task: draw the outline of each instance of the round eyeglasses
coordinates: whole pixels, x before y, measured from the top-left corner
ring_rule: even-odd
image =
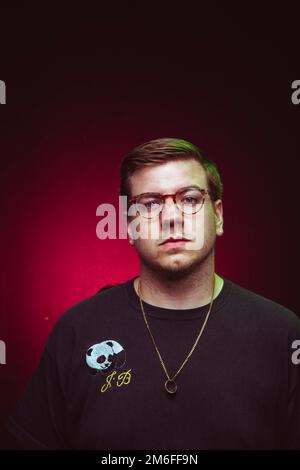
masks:
[[[197,213],[202,207],[204,203],[206,195],[210,195],[210,191],[206,189],[202,189],[197,187],[190,187],[186,188],[182,188],[174,194],[167,194],[163,195],[159,193],[143,193],[130,199],[129,201],[129,205],[134,204],[138,213],[143,217],[150,219],[159,215],[163,208],[167,197],[171,197],[176,205],[182,213],[189,215]]]

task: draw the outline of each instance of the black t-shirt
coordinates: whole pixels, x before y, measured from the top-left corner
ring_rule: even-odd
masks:
[[[178,389],[175,395],[168,394],[164,386],[166,377],[146,326],[133,285],[134,278],[84,300],[71,308],[61,316],[50,336],[40,362],[10,420],[10,429],[26,448],[43,449],[131,449],[184,450],[193,449],[300,449],[300,366],[292,362],[292,343],[300,338],[300,321],[293,312],[226,279],[221,291],[215,300],[211,314],[196,349],[176,379]],[[143,302],[150,328],[170,376],[175,374],[192,348],[203,323],[209,305],[190,309],[176,310],[157,307]]]

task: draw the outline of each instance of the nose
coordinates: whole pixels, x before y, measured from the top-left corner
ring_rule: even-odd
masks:
[[[175,201],[175,197],[173,196],[166,196],[164,201],[163,210],[162,208],[162,213],[166,212],[166,213],[174,211],[178,211],[178,208]]]
[[[175,198],[171,196],[167,196],[161,212],[162,223],[166,222],[170,224],[182,222],[182,218],[180,209],[176,206]]]

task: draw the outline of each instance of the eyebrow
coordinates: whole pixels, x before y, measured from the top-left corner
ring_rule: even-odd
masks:
[[[175,192],[171,193],[164,193],[167,194],[176,194],[177,192],[186,190],[191,189],[199,189],[197,190],[203,189],[199,187],[201,186],[195,185],[188,185],[190,186],[185,186],[178,189]],[[152,194],[165,195],[161,193],[156,191],[151,191],[147,192],[141,193],[137,195],[132,197],[131,199],[134,199],[138,197],[139,196]]]

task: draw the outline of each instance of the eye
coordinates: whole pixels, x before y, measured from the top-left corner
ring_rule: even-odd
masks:
[[[105,361],[105,357],[106,356],[102,355],[98,357],[97,361],[100,365],[101,364]]]
[[[181,202],[185,204],[197,204],[199,200],[199,199],[196,198],[191,196],[186,196],[181,199]]]
[[[158,206],[159,204],[157,200],[151,200],[144,203],[144,204],[147,209],[152,209]]]
[[[202,193],[197,191],[193,191],[191,192],[182,194],[180,197],[180,203],[184,205],[194,205],[201,204],[201,203],[203,199]]]
[[[160,201],[158,197],[152,196],[148,195],[150,196],[144,196],[138,199],[138,205],[140,205],[140,210],[143,211],[149,211],[149,212],[159,208],[160,204]]]

